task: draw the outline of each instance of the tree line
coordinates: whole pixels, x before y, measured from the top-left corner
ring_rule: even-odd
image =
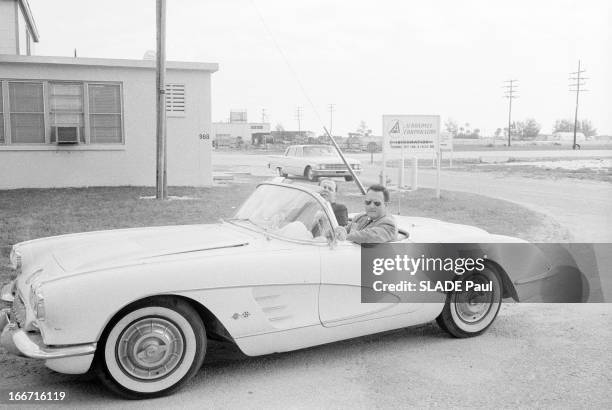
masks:
[[[511,124],[511,138],[514,140],[528,140],[535,139],[540,133],[542,126],[533,118],[528,118],[523,121],[513,121]],[[475,139],[480,138],[480,129],[473,127],[468,123],[460,125],[452,119],[448,119],[444,124],[445,130],[455,138]],[[570,119],[557,119],[552,128],[552,133],[561,132],[573,132],[574,128],[574,121]],[[587,137],[598,135],[590,120],[584,119],[577,123],[577,132],[581,132]],[[497,128],[494,134],[495,138],[497,138],[508,135],[508,127],[503,128]]]

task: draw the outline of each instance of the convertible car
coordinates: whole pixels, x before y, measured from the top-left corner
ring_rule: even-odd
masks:
[[[2,299],[12,304],[0,312],[1,344],[12,353],[43,360],[49,368],[59,372],[77,374],[93,369],[109,388],[127,398],[146,398],[170,394],[192,377],[202,366],[209,337],[233,342],[248,356],[283,352],[437,320],[440,326],[455,337],[469,337],[483,333],[493,322],[504,298],[519,300],[539,294],[537,282],[576,268],[570,261],[555,265],[540,248],[515,238],[490,234],[481,229],[431,219],[396,216],[399,229],[397,243],[516,243],[524,245],[512,255],[491,249],[483,271],[466,273],[455,280],[492,283],[492,289],[487,292],[462,291],[440,292],[438,303],[401,303],[391,300],[381,303],[362,303],[360,245],[338,239],[334,233],[337,223],[329,203],[308,188],[273,181],[260,184],[232,219],[213,224],[125,229],[64,235],[17,243],[11,250],[10,259],[16,277],[2,288]]]

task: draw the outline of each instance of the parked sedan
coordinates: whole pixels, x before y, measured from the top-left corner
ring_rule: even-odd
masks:
[[[80,374],[92,368],[110,389],[128,398],[146,398],[170,394],[192,377],[202,366],[209,337],[234,342],[242,352],[250,356],[283,352],[437,320],[446,331],[457,337],[475,336],[485,331],[495,320],[503,297],[515,298],[533,291],[531,275],[541,278],[555,274],[553,264],[536,247],[526,244],[522,255],[511,257],[500,252],[490,254],[483,271],[470,273],[456,280],[485,281],[492,284],[491,292],[439,292],[435,303],[361,302],[360,245],[336,239],[334,232],[337,225],[331,206],[320,196],[304,187],[270,181],[259,186],[232,219],[217,224],[126,229],[64,235],[18,243],[12,248],[10,259],[16,273],[15,279],[2,288],[2,299],[13,304],[0,312],[1,344],[13,353],[45,361],[48,367],[62,373]],[[396,243],[435,242],[522,242],[515,238],[489,234],[481,229],[428,219],[397,216],[400,234]]]
[[[277,155],[271,156],[268,167],[276,172],[280,176],[296,175],[301,176],[311,181],[315,181],[320,177],[344,177],[346,181],[352,181],[353,177],[333,146],[329,145],[293,145],[288,147],[283,155]],[[361,165],[360,161],[350,158],[346,158],[347,162],[351,167],[352,171],[358,175],[361,171]]]

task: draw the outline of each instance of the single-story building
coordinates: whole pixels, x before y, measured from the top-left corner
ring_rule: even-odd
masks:
[[[46,187],[106,186],[141,185],[154,187],[156,180],[156,82],[155,61],[10,55],[0,55],[0,189]],[[204,186],[212,184],[211,145],[211,74],[219,69],[216,63],[168,62],[166,80],[167,144],[167,173],[169,185]]]
[[[235,148],[245,144],[256,144],[258,140],[255,135],[270,134],[270,123],[262,122],[247,122],[247,111],[232,111],[228,122],[213,122],[213,136],[216,147],[226,147]]]

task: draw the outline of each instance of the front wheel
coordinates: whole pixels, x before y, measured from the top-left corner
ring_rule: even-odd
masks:
[[[312,167],[308,166],[306,169],[304,174],[306,178],[310,181],[316,182],[318,179],[315,174],[314,169],[313,171]]]
[[[473,337],[482,334],[494,321],[499,311],[502,300],[502,286],[499,274],[490,267],[486,266],[483,271],[474,271],[461,278],[461,291],[455,291],[447,295],[443,310],[436,320],[440,327],[453,336],[459,338]]]
[[[104,384],[113,391],[128,399],[142,399],[162,396],[172,393],[196,374],[202,365],[206,349],[206,334],[204,326],[197,312],[187,303],[181,300],[167,297],[163,297],[140,302],[130,308],[110,324],[102,338],[96,357],[96,372]]]
[[[348,182],[353,181],[353,177],[351,176],[345,176],[344,178],[346,179],[344,180]]]

